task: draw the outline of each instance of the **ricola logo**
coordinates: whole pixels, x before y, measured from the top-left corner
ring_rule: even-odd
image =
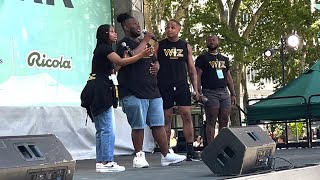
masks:
[[[37,51],[33,51],[28,55],[27,60],[27,62],[28,66],[33,67],[45,68],[49,68],[62,69],[69,70],[72,68],[71,64],[71,60],[67,59],[64,59],[63,55],[58,58],[52,58],[48,57],[45,53],[41,53]]]

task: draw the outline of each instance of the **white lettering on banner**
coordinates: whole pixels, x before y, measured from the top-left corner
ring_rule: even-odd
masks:
[[[65,7],[70,8],[74,8],[72,1],[73,0],[63,0],[63,2],[65,6]],[[55,5],[55,0],[46,0],[46,4],[49,5]],[[34,0],[34,3],[38,3],[43,4],[42,0]],[[21,0],[23,1],[25,0]]]
[[[65,69],[69,70],[72,68],[71,64],[71,60],[67,59],[64,59],[64,56],[62,56],[58,59],[59,58],[49,58],[45,53],[41,54],[41,53],[37,51],[33,51],[28,55],[27,60],[27,62],[28,66],[33,67],[35,66],[41,68],[50,68],[61,69]]]

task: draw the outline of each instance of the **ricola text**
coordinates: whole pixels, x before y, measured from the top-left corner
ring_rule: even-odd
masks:
[[[52,58],[48,57],[45,53],[41,53],[37,51],[31,51],[27,57],[27,65],[31,67],[47,68],[62,69],[68,70],[72,68],[71,61],[70,59],[64,59],[63,55],[58,58]]]

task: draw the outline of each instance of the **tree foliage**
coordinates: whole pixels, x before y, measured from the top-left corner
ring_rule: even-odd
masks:
[[[164,37],[164,28],[163,30],[164,23],[171,19],[175,19],[179,21],[183,19],[188,13],[188,9],[190,5],[192,2],[192,0],[144,0],[144,6],[145,18],[146,26],[147,30],[152,31],[155,35],[157,37]]]
[[[262,56],[258,56],[258,54],[271,47],[279,47],[279,42],[281,37],[286,37],[296,32],[300,37],[302,42],[298,50],[294,51],[289,48],[285,48],[285,83],[287,83],[298,76],[315,62],[319,57],[319,45],[317,35],[320,30],[319,22],[317,21],[319,18],[319,12],[311,13],[310,6],[310,1],[294,1],[295,3],[289,0],[283,1],[272,1],[271,5],[262,17],[260,22],[257,26],[253,36],[250,40],[250,42],[254,47],[250,48],[251,55],[254,59],[251,64],[253,68],[259,71],[257,75],[256,82],[262,78],[266,78],[273,79],[277,83],[281,83],[281,73],[279,53],[276,53],[271,59],[267,59]]]
[[[145,3],[149,10],[149,25],[154,32],[161,34],[159,29],[161,20],[166,21],[171,18],[177,17],[179,21],[183,20],[183,25],[182,38],[187,40],[194,48],[194,54],[198,56],[206,47],[205,43],[206,37],[210,34],[216,34],[221,38],[220,43],[220,52],[229,56],[232,61],[232,67],[231,72],[235,82],[235,88],[238,99],[242,91],[244,102],[248,99],[246,80],[247,67],[257,71],[254,83],[260,83],[260,79],[268,79],[273,80],[275,84],[281,85],[281,64],[279,60],[279,52],[269,59],[263,58],[263,53],[266,49],[279,47],[280,38],[293,33],[298,33],[303,43],[296,52],[286,48],[285,53],[285,71],[286,83],[300,75],[306,68],[311,66],[320,57],[319,40],[320,24],[319,11],[311,12],[311,6],[310,1],[302,0],[227,0],[209,0],[201,4],[199,0],[193,0],[189,1],[181,0],[146,0]],[[237,121],[238,117],[233,116],[232,121],[232,125],[239,124]]]

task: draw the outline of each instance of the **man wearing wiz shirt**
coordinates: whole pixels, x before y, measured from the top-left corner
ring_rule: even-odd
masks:
[[[231,108],[231,104],[234,105],[236,100],[233,81],[232,77],[230,73],[229,64],[229,59],[218,52],[219,42],[218,37],[214,35],[210,35],[207,39],[207,45],[208,51],[205,52],[198,56],[195,63],[197,71],[199,86],[200,91],[200,83],[202,87],[202,94],[209,100],[204,104],[206,117],[206,132],[207,140],[208,144],[212,142],[215,136],[215,126],[218,117],[219,131],[224,127],[227,127]],[[230,94],[229,94],[228,90],[229,88]]]
[[[155,45],[155,54],[160,65],[160,69],[158,73],[158,85],[163,101],[163,105],[165,120],[165,126],[167,134],[168,143],[170,139],[171,126],[173,111],[173,107],[177,106],[183,122],[183,132],[186,140],[187,160],[190,161],[199,161],[200,159],[199,155],[194,150],[193,144],[194,138],[194,132],[191,114],[191,95],[188,82],[187,75],[189,75],[194,91],[196,100],[199,96],[197,82],[197,75],[192,56],[192,47],[187,43],[179,38],[179,33],[181,29],[180,23],[172,18],[166,25],[166,31],[167,38]]]
[[[159,146],[162,155],[161,162],[161,166],[166,166],[184,161],[187,157],[173,153],[169,153],[168,148],[168,144],[164,127],[164,116],[162,106],[163,102],[157,85],[157,80],[156,76],[157,70],[155,67],[157,63],[150,56],[142,58],[139,62],[124,66],[119,69],[118,79],[119,83],[119,95],[124,112],[127,116],[128,121],[132,129],[132,141],[136,155],[133,160],[133,167],[140,168],[148,167],[149,165],[145,158],[145,154],[142,150],[144,135],[144,129],[147,124],[152,129],[152,133]],[[126,49],[121,45],[124,41],[132,50],[133,54],[137,54],[150,45],[148,43],[153,36],[151,33],[146,33],[143,40],[137,39],[141,34],[140,26],[138,21],[130,15],[126,13],[118,15],[117,20],[121,25],[124,32],[125,36],[117,45],[117,52],[120,56],[124,56]]]

